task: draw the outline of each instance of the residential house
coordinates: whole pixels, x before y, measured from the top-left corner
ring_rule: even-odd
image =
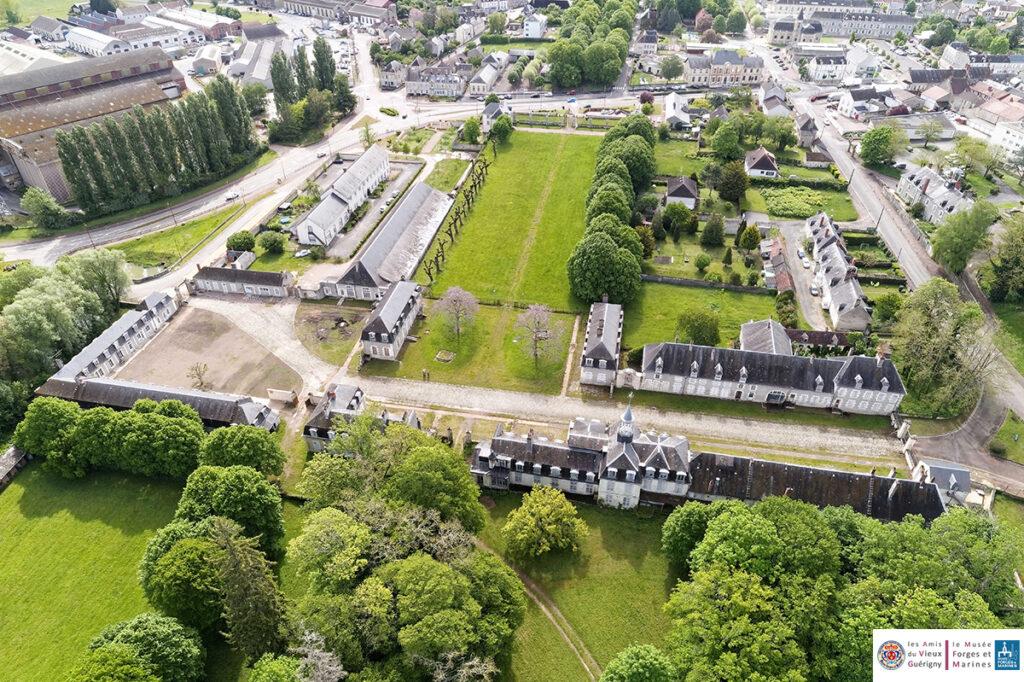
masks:
[[[619,363],[623,325],[623,313],[621,305],[609,303],[605,300],[591,305],[587,325],[581,362],[581,383],[602,386],[613,386]]]
[[[663,106],[663,120],[672,130],[681,130],[685,128],[689,128],[691,124],[691,118],[687,106],[687,102],[683,96],[678,93],[671,92],[664,97]]]
[[[789,16],[785,16],[772,23],[769,29],[769,42],[777,44],[808,43],[815,43],[820,42],[823,30],[820,21],[799,19]]]
[[[542,39],[547,29],[547,17],[539,12],[535,12],[527,17],[523,22],[523,37],[527,39]]]
[[[185,281],[191,293],[221,293],[260,297],[281,298],[288,295],[288,290],[295,278],[289,271],[271,272],[257,271],[227,267],[201,267],[193,277]]]
[[[875,79],[881,72],[882,68],[879,60],[874,54],[868,54],[855,64],[852,73],[853,77],[868,80]]]
[[[1018,121],[1001,121],[996,124],[991,137],[992,144],[1004,150],[1006,157],[1011,157],[1019,151],[1024,145],[1024,122]]]
[[[57,19],[42,15],[35,18],[29,25],[31,31],[43,39],[52,42],[65,40],[68,32],[71,28],[68,24]]]
[[[353,213],[366,201],[373,190],[388,179],[390,171],[390,163],[387,151],[374,143],[321,195],[320,203],[294,228],[300,244],[328,246],[348,222]]]
[[[948,181],[930,167],[923,167],[916,170],[908,171],[901,176],[896,191],[897,195],[910,207],[920,202],[924,209],[922,219],[937,226],[944,223],[948,216],[954,213],[969,209],[974,203],[973,198],[958,187],[958,183]]]
[[[766,116],[783,117],[789,117],[792,112],[784,100],[773,95],[762,102],[762,111]]]
[[[421,289],[419,284],[404,279],[391,284],[367,321],[361,333],[362,354],[364,358],[396,361],[415,320],[423,305]]]
[[[810,150],[806,152],[803,166],[810,168],[827,168],[835,162],[828,153],[823,151],[812,151]]]
[[[810,147],[818,135],[818,129],[815,120],[810,116],[806,114],[800,114],[795,120],[795,124],[798,140],[798,146],[806,148]]]
[[[403,63],[397,60],[392,60],[380,69],[381,88],[392,90],[402,87],[406,81],[408,67]]]
[[[499,102],[491,102],[484,107],[481,117],[481,129],[485,134],[489,133],[495,121],[503,115],[508,116],[511,120],[513,113],[507,103],[501,101]]]
[[[351,421],[364,412],[366,402],[364,392],[359,387],[331,381],[326,387],[322,395],[317,399],[313,410],[303,428],[303,436],[309,452],[323,452],[334,437],[337,420]]]
[[[696,182],[691,178],[687,176],[679,176],[668,179],[665,204],[681,203],[691,210],[696,210],[699,203],[699,188]]]
[[[444,53],[447,48],[447,39],[443,36],[432,36],[427,42],[427,47],[430,53],[435,59],[439,59]]]
[[[757,102],[763,109],[765,101],[773,98],[778,99],[785,103],[788,99],[788,92],[774,80],[768,80],[763,83],[755,92]]]
[[[493,89],[500,72],[493,64],[482,64],[482,66],[469,82],[469,91],[471,95],[485,95],[490,93]]]
[[[408,69],[406,80],[406,92],[407,96],[425,95],[431,97],[460,98],[466,89],[467,79],[464,71],[455,66],[446,65],[442,66],[412,68]]]
[[[723,49],[716,52],[710,57],[703,55],[687,55],[684,61],[683,78],[687,84],[705,87],[730,87],[743,85],[753,86],[763,82],[764,61],[759,57],[741,57],[737,51]]]
[[[855,33],[858,38],[880,38],[890,40],[900,31],[908,35],[912,33],[916,22],[915,18],[904,15],[876,13],[870,12],[853,13],[834,10],[817,10],[812,13],[809,18],[820,23],[824,36],[841,36],[845,37]]]
[[[744,166],[746,172],[748,176],[774,178],[779,177],[779,168],[774,155],[762,146],[747,153],[745,157]]]
[[[656,30],[644,30],[633,44],[633,53],[639,55],[652,55],[657,52],[658,44],[658,36]]]
[[[843,76],[847,68],[847,61],[845,56],[816,56],[811,59],[807,65],[808,76],[811,81],[827,83],[839,81]]]
[[[812,241],[811,255],[815,264],[815,283],[820,290],[822,308],[827,310],[834,329],[838,331],[852,331],[865,332],[871,323],[871,311],[857,278],[857,269],[843,242],[840,230],[825,212],[809,218],[805,224],[806,237]]]
[[[952,99],[952,93],[941,86],[936,85],[928,88],[922,92],[920,96],[924,107],[933,111],[942,108],[947,108]]]
[[[959,13],[960,9],[959,5],[951,0],[948,1],[940,4],[936,7],[935,13],[941,15],[946,18],[952,19],[956,19]]]
[[[863,88],[852,88],[845,91],[839,101],[837,108],[837,113],[852,119],[859,119],[873,113],[884,112],[886,108],[883,96],[873,87],[865,87]]]

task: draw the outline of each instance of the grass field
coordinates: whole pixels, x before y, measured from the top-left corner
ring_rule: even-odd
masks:
[[[577,509],[591,531],[578,554],[558,552],[520,566],[552,599],[603,668],[620,650],[633,643],[648,643],[662,646],[672,623],[662,609],[676,580],[660,547],[662,516],[643,518],[639,513],[578,504]],[[483,541],[500,553],[504,546],[499,532],[509,512],[519,505],[521,496],[517,494],[493,494],[496,506],[488,511],[488,524],[480,535]],[[518,640],[540,638],[526,627],[538,627],[529,620],[516,636]],[[558,674],[549,674],[542,679],[532,675],[521,679],[562,680]],[[570,664],[572,660],[563,660],[559,669]],[[543,666],[538,660],[530,668]]]
[[[660,175],[689,176],[692,172],[697,172],[705,166],[706,160],[697,157],[697,141],[671,141],[657,142],[654,149],[656,165],[656,173]]]
[[[1019,436],[1024,435],[1024,421],[1011,411],[1007,416],[1003,425],[995,437],[1006,446],[1006,451],[1005,458],[1019,463],[1024,464],[1024,440],[1020,440]]]
[[[463,174],[469,165],[469,161],[462,159],[443,159],[437,163],[425,181],[430,186],[442,192],[449,192],[455,189],[456,184]]]
[[[1000,522],[1015,527],[1022,532],[1024,532],[1024,502],[1016,498],[1008,496],[1002,493],[997,493],[995,501],[993,505],[993,512]],[[1024,564],[1017,566],[1019,572],[1024,576]]]
[[[315,263],[311,256],[299,258],[294,255],[297,251],[309,248],[301,245],[297,242],[286,237],[283,253],[277,254],[268,253],[257,244],[255,251],[257,258],[249,268],[251,270],[276,272],[284,270],[301,274]]]
[[[703,279],[704,274],[712,272],[720,273],[727,282],[730,273],[739,272],[745,285],[748,271],[760,272],[762,260],[755,253],[755,261],[752,268],[747,268],[744,263],[742,251],[734,248],[732,256],[732,265],[726,266],[722,262],[728,247],[706,248],[699,245],[699,235],[683,235],[678,242],[668,238],[662,242],[657,242],[654,257],[671,257],[674,262],[657,264],[652,260],[643,261],[644,272],[670,276],[698,279]],[[698,271],[694,261],[700,253],[706,253],[713,262],[704,272]],[[731,238],[727,238],[726,242],[731,245]]]
[[[586,307],[570,295],[565,263],[583,231],[584,203],[593,170],[595,152],[601,138],[597,136],[543,134],[516,131],[508,143],[501,147],[487,179],[432,289],[434,293],[441,294],[450,286],[459,285],[484,301],[516,301],[524,303],[543,303],[557,310],[581,311]],[[416,279],[427,282],[421,270]]]
[[[43,471],[37,461],[24,470],[0,496],[0,575],[0,627],[11,639],[0,650],[0,676],[21,682],[47,682],[63,679],[66,672],[83,655],[90,640],[105,626],[149,610],[136,578],[136,566],[152,533],[171,520],[181,491],[179,483],[130,477],[113,473],[93,472],[87,478],[70,481]]]
[[[512,41],[507,44],[492,44],[482,45],[481,47],[485,53],[497,51],[524,50],[532,50],[545,49],[551,45],[554,41],[549,39],[544,40],[522,41]]]
[[[998,348],[1014,366],[1019,371],[1024,371],[1024,310],[1012,303],[1001,302],[992,304],[995,311],[1001,322],[1001,328],[995,339],[996,344]]]
[[[209,216],[177,225],[139,238],[117,244],[110,248],[124,252],[127,261],[141,267],[168,266],[175,262],[187,253],[190,249],[204,241],[218,225],[215,235],[232,223],[229,219],[242,210],[241,206],[232,205]]]
[[[536,366],[523,341],[517,343],[516,317],[523,311],[493,306],[481,306],[474,324],[457,340],[446,321],[428,311],[426,320],[417,322],[411,331],[419,340],[405,343],[399,362],[372,360],[364,366],[362,371],[376,375],[421,380],[423,368],[428,371],[432,381],[493,387],[542,393],[556,393],[560,391],[574,316],[553,314],[557,338],[551,341],[551,353]],[[454,351],[455,357],[448,362],[437,360],[439,351]]]
[[[319,358],[331,364],[341,366],[358,340],[360,331],[369,313],[368,309],[313,303],[304,301],[299,304],[295,319],[295,331],[302,344]]]
[[[715,288],[683,287],[666,284],[645,282],[637,299],[626,307],[624,318],[623,347],[627,349],[647,344],[674,340],[679,313],[690,307],[702,308],[709,307],[719,312],[721,345],[728,345],[733,340],[738,338],[740,325],[750,320],[762,320],[775,314],[774,297],[769,295],[733,292]]]

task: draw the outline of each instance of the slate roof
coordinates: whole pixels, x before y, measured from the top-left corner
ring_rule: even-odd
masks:
[[[710,69],[711,63],[711,58],[705,55],[688,55],[686,58],[686,62],[692,70],[706,70]]]
[[[285,287],[287,282],[287,275],[283,272],[271,272],[207,266],[200,268],[194,278],[196,280],[226,282],[264,286]]]
[[[611,363],[614,368],[618,360],[620,344],[620,330],[623,316],[622,307],[617,304],[599,302],[592,304],[588,320],[583,357],[598,360],[603,359]]]
[[[255,22],[244,22],[241,28],[243,37],[247,41],[251,41],[270,40],[287,37],[285,33],[280,28],[276,22],[265,23]]]
[[[305,425],[304,431],[308,433],[310,428],[314,428],[327,430],[332,428],[335,417],[339,415],[353,416],[362,411],[364,403],[362,390],[356,386],[345,384],[329,383]]]
[[[362,339],[368,338],[368,333],[372,332],[376,334],[394,334],[401,320],[408,315],[413,306],[420,291],[420,286],[415,282],[403,280],[391,284],[383,297],[376,306],[363,329]]]
[[[764,147],[762,146],[757,149],[751,151],[746,154],[745,163],[748,168],[759,170],[778,172],[779,169],[774,156]]]
[[[150,63],[161,62],[169,72],[172,67],[170,57],[160,47],[150,47],[114,55],[62,62],[58,65],[39,68],[0,77],[0,96],[6,95],[30,89],[112,72],[118,70],[124,70],[124,76],[128,76],[131,67]]]
[[[47,33],[54,33],[58,31],[63,27],[66,27],[66,24],[54,18],[43,15],[39,15],[29,24],[30,28]]]
[[[741,325],[740,332],[740,350],[786,355],[793,355],[792,344],[786,333],[785,327],[775,320],[769,319],[757,321],[750,321]]]
[[[883,386],[883,379],[888,382],[887,391],[895,393],[906,393],[903,384],[894,364],[889,359],[861,356],[849,356],[842,359],[842,367],[836,376],[836,382],[839,387],[856,388],[856,377],[861,377],[862,384],[860,388],[875,391],[881,390]]]
[[[951,488],[951,484],[955,483],[958,491],[967,492],[972,489],[969,469],[950,462],[922,459],[919,463],[927,466],[930,474],[934,479],[934,483],[943,491]]]
[[[358,194],[358,189],[368,178],[373,176],[381,165],[388,162],[388,154],[380,145],[374,144],[360,155],[358,159],[332,184],[332,191],[354,208]]]
[[[672,197],[691,198],[699,198],[699,189],[695,181],[691,178],[687,176],[671,177],[667,184],[667,195]]]
[[[796,119],[796,126],[798,130],[805,131],[817,131],[817,126],[813,118],[806,114],[800,114]]]

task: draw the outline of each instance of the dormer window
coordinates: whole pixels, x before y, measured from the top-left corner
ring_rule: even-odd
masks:
[[[369,332],[368,335],[370,341],[376,341],[376,334],[373,332]]]
[[[743,384],[746,382],[748,374],[745,366],[741,368],[739,379],[739,384]]]
[[[603,359],[599,360],[599,368],[602,369],[606,369],[607,365],[607,361]]]
[[[553,465],[550,469],[550,476],[553,478],[561,478],[561,468]]]
[[[533,464],[533,474],[538,476],[541,475],[542,471],[542,465],[540,464],[535,464],[537,463]]]
[[[859,374],[855,376],[855,388],[860,390],[863,386],[863,380],[862,376]]]
[[[720,381],[723,375],[723,371],[722,367],[719,362],[715,367],[715,380]]]
[[[690,367],[690,378],[696,378],[698,374],[699,370],[699,366],[697,362],[693,361]]]
[[[635,472],[631,470],[626,472],[626,481],[629,482],[635,482]]]
[[[388,334],[384,333],[382,333],[381,336],[381,341],[387,343],[388,341]]]
[[[586,475],[586,481],[589,483],[593,483],[595,477],[593,472],[587,472]]]
[[[646,478],[652,478],[654,477],[655,469],[652,467],[646,467]]]
[[[883,377],[880,382],[881,389],[880,387],[881,392],[887,392],[890,384],[887,378]]]
[[[593,367],[593,358],[586,358],[585,363],[586,367]]]
[[[613,467],[609,467],[606,471],[607,477],[613,479],[617,479],[617,469]]]
[[[524,462],[520,461],[516,461],[515,466],[517,472],[523,472],[524,468]]]
[[[663,365],[663,361],[661,357],[657,357],[655,365],[655,379],[660,379],[662,375]]]
[[[575,469],[571,469],[570,472],[570,479],[574,481],[578,480],[579,472],[579,471]]]
[[[817,375],[815,379],[815,392],[821,393],[823,390],[824,382],[821,376]]]
[[[669,471],[666,469],[660,469],[659,472],[659,479],[663,480],[667,480],[668,478]]]

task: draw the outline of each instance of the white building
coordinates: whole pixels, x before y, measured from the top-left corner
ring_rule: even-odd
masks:
[[[974,203],[973,199],[958,188],[956,183],[946,180],[934,170],[928,167],[923,167],[916,170],[906,172],[901,176],[897,189],[897,194],[909,207],[920,202],[924,208],[923,219],[928,222],[937,225],[944,223],[948,216],[954,213],[969,209]]]
[[[845,56],[815,56],[807,64],[808,75],[811,80],[818,82],[835,82],[841,80],[847,67],[847,62]]]
[[[779,168],[774,155],[769,152],[765,147],[762,146],[747,153],[745,157],[744,167],[748,176],[774,178],[779,177]]]
[[[70,49],[80,53],[95,57],[102,56],[108,56],[130,51],[131,47],[127,42],[92,30],[80,27],[75,27],[68,31],[66,38]]]
[[[531,39],[539,39],[543,38],[547,28],[547,17],[539,12],[535,12],[524,20],[523,25],[523,32],[524,38]]]
[[[581,362],[581,383],[602,386],[613,386],[619,362],[623,324],[623,313],[621,305],[604,302],[592,304],[588,319]]]
[[[992,144],[1004,150],[1007,157],[1011,156],[1024,146],[1024,123],[1020,122],[1000,121],[996,125],[991,138]]]
[[[320,202],[296,227],[296,233],[300,244],[328,246],[345,225],[356,209],[366,201],[371,191],[387,179],[390,172],[388,153],[378,145],[373,145],[362,154],[323,194]]]
[[[403,345],[423,304],[421,288],[416,282],[402,280],[391,284],[371,315],[361,333],[362,353],[365,358],[396,361]]]

